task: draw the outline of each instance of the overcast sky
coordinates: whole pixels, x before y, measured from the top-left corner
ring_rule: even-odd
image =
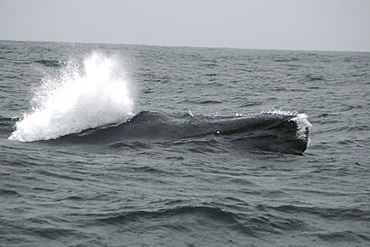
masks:
[[[101,43],[137,44],[168,46],[225,47],[259,49],[370,51],[370,0],[58,0],[0,0],[0,40],[54,41]]]

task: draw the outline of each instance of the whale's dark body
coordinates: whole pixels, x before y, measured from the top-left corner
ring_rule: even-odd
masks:
[[[239,116],[227,117],[212,117],[172,114],[168,114],[156,112],[143,111],[125,123],[92,129],[76,134],[68,135],[48,142],[67,143],[92,143],[101,144],[128,141],[152,140],[156,141],[175,140],[187,138],[195,138],[209,135],[218,136],[236,143],[244,143],[246,147],[255,147],[263,149],[288,153],[301,154],[307,149],[309,129],[307,126],[302,132],[302,128],[294,119],[295,115],[271,114],[263,114],[246,117]]]

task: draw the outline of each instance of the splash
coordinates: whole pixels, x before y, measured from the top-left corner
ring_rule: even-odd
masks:
[[[95,52],[84,60],[82,67],[76,62],[70,61],[65,68],[61,70],[59,74],[55,76],[47,76],[42,80],[42,84],[35,90],[33,98],[31,102],[32,108],[31,113],[25,114],[15,126],[16,129],[8,139],[24,142],[53,139],[69,134],[81,132],[83,130],[113,123],[122,122],[132,115],[134,105],[133,94],[133,87],[120,62],[116,57],[109,57],[99,53]]]
[[[311,132],[312,126],[312,124],[307,120],[308,116],[307,115],[303,113],[299,113],[295,111],[286,111],[279,109],[278,110],[274,109],[273,110],[265,111],[261,112],[264,114],[271,114],[289,116],[294,117],[290,120],[296,122],[298,126],[298,130],[296,135],[298,139],[299,138],[307,138],[308,132],[308,131]]]

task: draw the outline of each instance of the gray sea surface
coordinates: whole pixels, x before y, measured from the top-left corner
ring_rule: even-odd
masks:
[[[0,41],[0,246],[370,246],[370,115],[370,53],[348,52],[258,50],[216,48],[164,47],[137,45],[84,44],[65,43]],[[51,144],[40,140],[57,139],[64,135],[127,121],[141,111],[159,112],[192,116],[252,116],[265,111],[292,114],[306,114],[312,126],[309,137],[310,145],[302,156],[234,145],[223,138],[213,135],[174,140],[156,141],[135,140],[118,142],[111,144]],[[129,93],[128,97],[112,97],[120,89],[122,84]]]

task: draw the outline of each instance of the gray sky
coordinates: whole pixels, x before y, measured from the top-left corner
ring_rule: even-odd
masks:
[[[96,43],[142,44],[150,45],[171,46],[223,47],[261,49],[328,50],[370,51],[370,0],[120,0],[0,0],[0,40],[57,41]]]

